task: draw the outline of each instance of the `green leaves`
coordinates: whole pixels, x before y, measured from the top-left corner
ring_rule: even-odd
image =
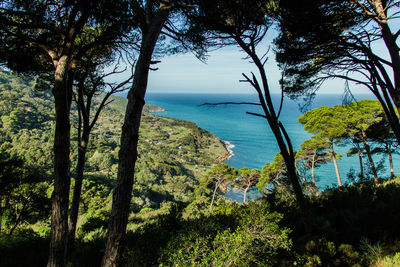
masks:
[[[318,135],[322,138],[331,139],[337,139],[342,137],[346,135],[346,118],[348,117],[346,111],[343,106],[339,105],[332,107],[328,107],[324,106],[307,112],[301,116],[298,120],[298,122],[304,124],[304,129],[311,133]]]
[[[344,36],[348,36],[348,30],[355,26],[360,21],[360,17],[352,11],[352,6],[345,1],[313,0],[304,0],[296,2],[288,0],[279,1],[278,14],[280,34],[275,41],[277,48],[277,60],[286,70],[282,82],[284,85],[285,91],[291,94],[306,94],[315,91],[321,84],[320,78],[319,74],[323,71],[333,76],[333,71],[336,67],[340,72],[342,63],[344,65],[350,61],[339,61],[344,58],[352,51],[351,43],[346,43]]]
[[[350,129],[352,129],[351,135],[358,135],[362,133],[367,131],[372,125],[378,124],[384,119],[385,115],[383,110],[381,106],[378,101],[368,100],[364,100],[360,101],[351,103],[346,106],[346,110],[348,114],[348,124]]]
[[[291,247],[291,241],[288,236],[291,230],[285,228],[281,228],[278,224],[283,216],[275,212],[271,212],[266,204],[262,202],[252,202],[251,204],[239,206],[229,205],[233,207],[233,212],[228,216],[224,216],[224,212],[212,215],[195,220],[185,222],[185,227],[174,237],[169,242],[166,248],[162,250],[162,255],[160,261],[161,266],[270,266],[277,264],[280,251],[288,251]]]
[[[335,139],[339,140],[342,138],[350,137],[359,135],[374,125],[378,124],[383,120],[385,115],[381,106],[378,101],[368,100],[363,100],[361,101],[351,103],[345,106],[339,105],[332,107],[323,106],[305,113],[298,120],[298,122],[304,124],[304,129],[316,136],[313,141],[308,141],[308,143],[303,146],[313,147],[318,146],[318,139],[326,139],[331,140]]]
[[[266,163],[263,167],[261,171],[261,175],[256,185],[259,191],[262,192],[266,193],[271,183],[273,184],[279,181],[280,176],[285,175],[286,171],[286,167],[282,155],[279,153],[277,153],[272,163]]]
[[[211,170],[207,172],[204,176],[205,177],[208,185],[213,184],[219,180],[224,181],[232,181],[236,176],[236,169],[232,167],[229,167],[227,164],[223,163],[217,163]]]
[[[18,226],[28,222],[33,223],[48,216],[48,212],[50,207],[50,201],[46,196],[45,191],[48,185],[44,181],[44,177],[37,171],[24,163],[23,157],[19,156],[13,156],[5,152],[0,150],[0,233],[3,225],[7,230],[7,234],[11,235]]]

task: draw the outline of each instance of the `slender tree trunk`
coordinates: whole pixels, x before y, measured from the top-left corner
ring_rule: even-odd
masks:
[[[390,177],[391,180],[394,179],[394,169],[392,155],[391,146],[389,143],[387,146],[387,151],[389,159],[390,169],[391,176]]]
[[[247,199],[247,191],[249,190],[250,186],[247,186],[244,190],[243,204],[244,203],[246,203]]]
[[[377,21],[379,25],[382,35],[385,44],[390,56],[391,68],[393,75],[394,81],[392,82],[387,76],[386,81],[388,86],[388,90],[392,100],[396,107],[398,112],[400,113],[400,60],[399,47],[397,41],[398,36],[392,32],[388,24],[389,19],[387,15],[387,6],[392,4],[390,2],[379,0],[373,0],[374,7],[377,17]],[[397,118],[397,114],[392,114],[395,115]]]
[[[0,235],[2,231],[3,213],[3,200],[4,199],[0,198]]]
[[[334,164],[337,178],[339,187],[343,186],[342,185],[341,179],[338,166],[337,161],[336,155],[333,147],[333,141],[330,141],[330,145],[332,157]]]
[[[375,165],[372,158],[369,142],[368,141],[365,132],[363,132],[362,135],[362,139],[363,143],[367,156],[368,159],[370,164],[373,175],[374,176],[375,184],[378,184],[379,182]]]
[[[396,42],[398,38],[392,32],[387,22],[388,21],[387,12],[384,5],[382,0],[376,0],[374,1],[377,14],[379,18],[379,24],[382,34],[383,39],[388,50],[391,60],[392,65],[391,68],[393,72],[394,81],[393,88],[394,89],[389,91],[390,94],[399,114],[400,114],[400,87],[399,89],[400,83],[400,62],[399,47]]]
[[[54,174],[55,172],[54,189],[52,199],[50,250],[47,267],[66,266],[67,231],[68,227],[68,212],[70,181],[69,171],[70,135],[70,116],[71,94],[67,82],[68,56],[62,56],[59,60],[55,73],[55,81],[53,91],[55,102],[56,122],[56,126],[54,138]]]
[[[295,168],[299,177],[300,177],[304,184],[305,182],[306,184],[306,180],[301,173],[295,161]]]
[[[362,158],[362,152],[359,146],[357,144],[357,150],[359,159],[360,169],[360,178],[363,179],[364,177],[363,165]]]
[[[149,70],[151,62],[153,51],[161,31],[169,13],[168,9],[164,9],[150,18],[151,20],[145,30],[143,29],[140,54],[135,69],[133,85],[128,95],[128,102],[123,126],[121,136],[121,147],[119,153],[119,164],[117,181],[113,193],[113,202],[112,207],[106,240],[106,247],[102,262],[103,267],[119,266],[121,261],[121,255],[128,220],[129,210],[132,194],[132,189],[134,178],[134,170],[137,157],[137,148],[139,133],[140,121],[143,107],[145,103],[144,99],[147,87]]]
[[[216,183],[215,186],[212,197],[210,205],[210,209],[214,208],[213,207],[214,202],[217,190],[219,186],[219,183]]]
[[[301,211],[304,226],[307,233],[311,233],[311,218],[307,206],[308,206],[306,201],[296,172],[294,154],[290,139],[286,131],[276,115],[269,88],[267,76],[263,64],[257,55],[254,50],[250,49],[240,37],[236,37],[235,40],[242,49],[251,57],[259,72],[262,82],[262,89],[253,75],[252,86],[256,89],[259,97],[260,103],[263,109],[265,116],[278,144],[279,148],[287,169],[287,175],[292,186],[298,204]]]
[[[89,134],[86,129],[84,129],[82,139],[78,147],[78,157],[76,171],[76,175],[72,202],[70,212],[69,222],[68,227],[68,255],[72,255],[74,247],[75,237],[77,222],[79,211],[79,203],[80,205],[82,187],[84,175],[85,162],[85,158],[87,150],[87,146],[89,137]]]
[[[21,213],[22,215],[22,211],[18,212],[16,206],[15,209],[16,218],[15,222],[13,226],[10,230],[8,234],[8,236],[11,236],[17,227],[20,222],[22,218]]]
[[[140,120],[144,103],[144,98],[137,95],[137,90],[132,88],[128,96],[128,102],[124,124],[122,128],[121,143],[121,148],[119,152],[119,164],[117,181],[113,193],[113,202],[112,207],[106,240],[106,248],[102,264],[103,267],[119,266],[120,258],[122,251],[128,219],[130,203],[131,202],[135,163],[137,159],[137,149]],[[143,90],[139,84],[138,86],[139,81],[135,79],[133,87],[139,87],[138,90]],[[139,67],[143,67],[143,63],[138,60],[137,67],[137,72]],[[147,85],[147,73],[145,76]]]
[[[312,158],[312,165],[311,169],[312,179],[315,186],[317,187],[315,176],[315,163],[317,154],[317,150],[315,150]]]
[[[376,71],[372,73],[377,77],[379,84],[379,86],[383,95],[383,99],[376,85],[373,84],[374,88],[373,93],[376,97],[380,103],[389,122],[390,126],[391,127],[396,138],[398,144],[400,144],[400,122],[395,110],[392,105],[391,99],[388,94],[387,91],[388,89],[380,78]]]

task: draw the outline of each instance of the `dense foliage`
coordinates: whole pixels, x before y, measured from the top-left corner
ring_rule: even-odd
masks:
[[[161,203],[165,201],[186,202],[195,199],[197,189],[201,188],[199,182],[202,175],[213,164],[227,157],[228,153],[222,141],[210,133],[197,127],[194,123],[151,115],[151,111],[159,111],[163,109],[151,106],[146,106],[141,131],[141,136],[139,152],[140,157],[137,166],[134,198],[132,203],[135,211],[144,208],[159,208]],[[38,190],[44,190],[43,196],[50,197],[51,193],[52,155],[52,133],[54,129],[51,94],[36,87],[33,78],[21,78],[5,71],[0,71],[1,138],[2,164],[7,167],[2,175],[2,192],[11,196],[11,191],[19,188],[18,194],[30,190],[21,188],[20,183],[27,187],[29,183]],[[105,108],[104,115],[99,118],[99,122],[93,131],[93,136],[89,145],[81,211],[85,218],[81,220],[81,225],[91,218],[96,218],[102,214],[102,218],[106,221],[110,203],[110,193],[116,177],[117,159],[120,138],[118,134],[123,116],[122,110],[126,100],[115,96],[112,103]],[[75,164],[77,155],[76,146],[72,146],[71,163]],[[77,122],[76,108],[72,110],[73,122]],[[31,170],[38,170],[35,179],[26,177],[31,177]],[[10,177],[16,177],[21,180],[9,182]],[[76,131],[73,131],[73,143],[76,137]],[[10,224],[3,220],[3,224]]]
[[[365,179],[353,184],[326,190],[318,195],[311,192],[308,180],[303,183],[312,220],[312,233],[306,234],[299,219],[300,212],[287,179],[282,157],[278,154],[272,163],[267,163],[261,171],[245,169],[237,170],[224,164],[211,165],[227,156],[225,147],[214,135],[197,127],[194,123],[151,115],[150,111],[162,111],[156,107],[148,106],[142,125],[135,186],[128,223],[128,236],[123,258],[126,266],[294,266],[396,266],[399,262],[399,223],[400,184],[398,178],[378,185]],[[0,264],[6,266],[21,266],[44,265],[46,261],[49,233],[49,215],[52,171],[51,142],[53,126],[51,112],[51,94],[36,89],[34,80],[2,71],[0,75],[1,82],[1,150],[0,165],[1,201]],[[124,99],[115,97],[113,102],[107,106],[94,131],[89,148],[78,226],[76,249],[70,260],[72,266],[96,266],[100,264],[111,200],[111,190],[115,177],[119,137],[116,133],[122,118]],[[245,204],[239,204],[220,196],[230,182],[243,190],[256,182],[265,197]],[[378,137],[375,123],[383,130],[382,117],[374,122],[370,131],[360,123],[358,129],[365,128],[372,147],[382,147],[383,140],[394,139],[386,130]],[[314,139],[314,144],[306,144],[302,149],[317,149],[320,157],[326,157],[327,143]],[[298,163],[308,158],[297,151]],[[342,136],[341,140],[357,137],[355,130],[353,135]],[[71,162],[76,161],[76,151],[72,151]],[[26,251],[25,257],[20,257],[20,250]],[[373,103],[358,103],[360,107]],[[354,109],[354,103],[345,109]],[[380,117],[378,108],[375,118]],[[76,120],[74,108],[72,118]],[[325,162],[320,158],[318,164]]]

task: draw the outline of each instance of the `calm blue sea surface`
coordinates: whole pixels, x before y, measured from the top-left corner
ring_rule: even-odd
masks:
[[[221,102],[257,102],[257,95],[219,94],[153,94],[146,95],[146,102],[163,108],[167,111],[158,114],[158,115],[176,118],[195,122],[200,127],[211,131],[223,140],[231,143],[234,156],[225,162],[229,165],[238,168],[246,167],[261,169],[266,162],[272,162],[274,157],[279,150],[273,135],[266,120],[262,118],[246,114],[247,111],[262,113],[261,107],[256,106],[240,105],[199,106],[206,102],[216,103]],[[298,103],[285,98],[282,112],[280,118],[288,133],[296,150],[300,148],[300,143],[312,136],[304,130],[302,124],[297,123],[297,119],[301,114]],[[333,164],[330,162],[315,170],[319,187],[322,189],[328,186],[337,186],[337,180]],[[350,157],[346,156],[347,147],[334,147],[344,157],[338,162],[343,183],[349,182],[346,175],[352,167],[358,172],[360,167],[356,156]],[[311,108],[342,104],[342,95],[319,95],[313,102]],[[395,172],[400,174],[400,167],[398,163],[400,157],[396,156],[394,160]],[[374,99],[369,95],[357,95],[356,100],[369,99]],[[280,95],[274,95],[273,99],[277,109],[279,105]],[[374,161],[378,162],[383,156],[375,156]],[[388,167],[382,175],[389,176]],[[384,158],[386,164],[388,159]]]

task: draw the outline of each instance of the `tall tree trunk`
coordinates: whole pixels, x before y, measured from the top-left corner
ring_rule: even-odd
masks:
[[[310,214],[307,207],[308,206],[301,187],[298,176],[296,172],[294,155],[289,138],[283,127],[279,127],[279,122],[276,117],[269,120],[269,124],[277,142],[280,149],[280,152],[284,160],[287,171],[287,175],[292,186],[296,199],[298,205],[301,211],[303,224],[307,233],[311,233],[311,219]],[[287,142],[286,144],[285,139]],[[272,100],[271,103],[272,106]]]
[[[331,139],[330,144],[331,151],[333,162],[334,162],[335,170],[338,182],[338,186],[341,187],[342,185],[341,179],[338,166],[337,161],[336,155],[333,147],[333,142]]]
[[[249,190],[250,186],[247,186],[244,190],[243,203],[246,203],[247,199],[247,191]]]
[[[383,98],[381,95],[376,84],[372,84],[374,89],[372,92],[376,97],[380,103],[391,127],[396,138],[398,144],[400,144],[400,122],[395,110],[392,104],[391,98],[387,92],[388,90],[387,86],[384,83],[380,78],[378,73],[376,71],[372,73],[376,76],[379,83],[379,86],[383,95]],[[383,69],[383,67],[380,68]]]
[[[72,255],[74,247],[76,228],[79,211],[79,207],[81,196],[82,187],[84,175],[85,159],[89,137],[88,129],[84,129],[82,139],[78,147],[78,157],[76,171],[76,175],[72,202],[70,212],[69,222],[68,227],[68,255]]]
[[[397,34],[392,33],[388,23],[390,19],[387,15],[388,9],[387,7],[393,3],[389,3],[391,1],[373,0],[373,6],[376,13],[376,20],[379,25],[383,39],[390,56],[391,68],[394,80],[395,81],[391,81],[387,74],[385,79],[387,84],[387,88],[392,100],[396,107],[398,112],[400,113],[400,60],[399,47],[397,43]],[[396,113],[392,115],[397,118],[396,123],[398,126],[398,118]],[[381,70],[383,72],[387,72],[382,69]],[[396,129],[393,130],[396,131]]]
[[[2,231],[3,213],[3,200],[4,199],[0,198],[0,235]]]
[[[387,151],[389,159],[390,169],[391,176],[390,177],[391,180],[394,179],[394,169],[392,155],[391,146],[389,143],[387,146]]]
[[[306,183],[306,180],[301,173],[300,170],[297,165],[297,163],[295,160],[295,168],[299,177],[300,177],[304,184]]]
[[[102,267],[120,266],[121,254],[128,220],[129,210],[132,194],[132,189],[134,178],[134,170],[137,157],[137,148],[142,110],[145,103],[145,95],[147,87],[149,70],[153,52],[162,28],[169,15],[169,8],[160,9],[158,13],[151,17],[146,29],[142,29],[142,40],[140,54],[135,68],[134,79],[132,87],[128,94],[128,102],[123,126],[121,136],[121,147],[119,153],[119,161],[117,181],[113,193],[113,202],[112,207],[106,240],[106,247],[102,262]]]
[[[399,47],[396,41],[398,37],[394,34],[392,32],[388,24],[388,21],[386,5],[391,5],[385,1],[385,5],[382,0],[374,0],[374,5],[379,19],[378,22],[381,30],[382,36],[389,53],[392,65],[391,66],[393,73],[394,81],[392,90],[388,90],[396,107],[398,112],[400,113],[400,61]]]
[[[69,169],[70,161],[69,157],[70,141],[70,114],[71,96],[70,87],[67,83],[68,56],[62,56],[59,60],[54,76],[55,80],[53,91],[55,102],[56,123],[54,139],[54,175],[55,173],[54,188],[52,199],[51,226],[50,249],[47,267],[66,266],[67,233],[68,225],[68,211],[70,182]]]
[[[372,158],[369,142],[368,143],[367,137],[364,131],[362,134],[362,140],[367,156],[368,160],[370,164],[373,175],[374,176],[375,184],[378,184],[379,182],[375,165]]]
[[[312,179],[315,186],[317,187],[315,176],[315,163],[317,154],[317,150],[315,150],[312,158],[312,165],[311,169]]]
[[[16,218],[15,222],[13,226],[10,230],[8,234],[8,236],[11,236],[17,227],[20,222],[22,218],[22,215],[21,215],[23,211],[24,207],[22,209],[19,213],[17,210],[17,208],[15,205],[15,212]],[[25,206],[25,204],[22,205]]]
[[[294,154],[293,150],[291,146],[290,140],[284,128],[279,127],[279,122],[276,117],[271,119],[270,118],[269,123],[270,127],[274,135],[280,149],[280,152],[284,160],[287,171],[287,175],[292,186],[296,199],[298,205],[301,211],[303,224],[307,233],[311,233],[312,229],[311,220],[310,214],[307,207],[308,206],[305,198],[296,172],[295,165],[295,161]],[[285,139],[287,142],[286,144]]]
[[[214,208],[213,207],[214,202],[216,194],[216,192],[219,186],[219,183],[216,183],[215,186],[212,197],[210,205],[210,209]]]
[[[304,196],[295,167],[295,161],[293,148],[289,137],[286,131],[276,115],[269,88],[268,81],[264,67],[264,66],[260,59],[257,55],[255,51],[250,48],[241,38],[236,37],[235,39],[239,46],[250,56],[257,68],[261,77],[262,85],[261,89],[253,73],[253,82],[249,78],[248,80],[256,90],[258,94],[260,103],[265,115],[264,118],[267,119],[269,125],[274,135],[285,163],[287,170],[287,175],[291,184],[298,204],[301,211],[303,224],[307,233],[311,233],[311,219]],[[258,114],[254,114],[259,116]]]
[[[363,179],[364,177],[363,163],[362,160],[362,152],[358,144],[357,145],[357,150],[359,159],[360,169],[360,179]]]

